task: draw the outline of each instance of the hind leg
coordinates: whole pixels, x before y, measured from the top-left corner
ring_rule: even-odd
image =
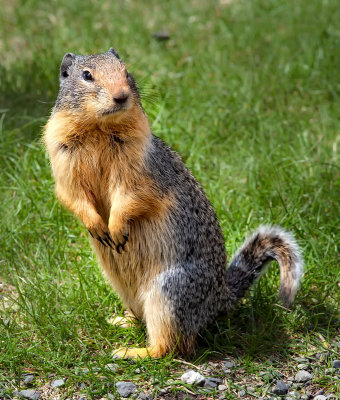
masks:
[[[170,308],[163,297],[157,289],[154,288],[148,292],[144,300],[144,319],[147,329],[149,341],[149,346],[145,348],[125,348],[119,349],[113,353],[113,356],[119,358],[144,358],[149,356],[153,358],[158,358],[175,351],[178,344],[182,342],[180,335],[179,329],[174,317],[171,312]]]

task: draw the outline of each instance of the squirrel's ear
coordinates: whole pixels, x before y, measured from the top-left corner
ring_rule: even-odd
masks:
[[[112,48],[111,47],[108,51],[108,53],[112,53],[116,58],[120,59],[120,58],[117,52]]]
[[[71,66],[75,59],[76,55],[72,53],[68,53],[64,55],[60,68],[60,80],[62,81],[69,76],[69,67]]]

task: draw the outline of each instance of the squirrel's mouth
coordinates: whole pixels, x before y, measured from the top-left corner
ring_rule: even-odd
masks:
[[[102,117],[103,116],[106,116],[118,114],[125,111],[129,109],[130,107],[129,103],[125,103],[127,104],[116,104],[110,108],[107,109],[101,112]]]
[[[116,107],[116,106],[112,108],[104,111],[100,114],[102,114],[102,116],[106,116],[116,114],[122,111],[124,111],[125,107]]]

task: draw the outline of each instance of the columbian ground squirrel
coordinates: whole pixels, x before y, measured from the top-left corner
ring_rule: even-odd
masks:
[[[185,355],[194,351],[197,334],[219,315],[230,311],[254,282],[269,261],[277,260],[280,266],[281,275],[280,296],[287,306],[293,301],[302,273],[303,264],[299,249],[292,235],[278,227],[262,226],[248,238],[232,260],[228,269],[224,241],[215,212],[203,191],[178,154],[151,132],[148,119],[142,107],[136,83],[114,49],[102,54],[85,56],[68,53],[64,56],[60,69],[60,89],[55,106],[44,130],[44,141],[51,160],[57,198],[79,218],[90,233],[90,239],[105,274],[124,304],[130,315],[146,323],[150,347],[121,349],[115,353],[121,357],[160,357],[175,350]],[[123,318],[116,318],[119,324]]]

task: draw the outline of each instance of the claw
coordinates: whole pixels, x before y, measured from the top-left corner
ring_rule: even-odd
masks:
[[[102,239],[110,248],[113,248],[110,241],[106,238]]]
[[[102,238],[99,236],[98,236],[97,240],[105,247],[106,247],[106,245]]]
[[[109,233],[105,232],[106,239],[111,243],[113,243],[113,241]]]

